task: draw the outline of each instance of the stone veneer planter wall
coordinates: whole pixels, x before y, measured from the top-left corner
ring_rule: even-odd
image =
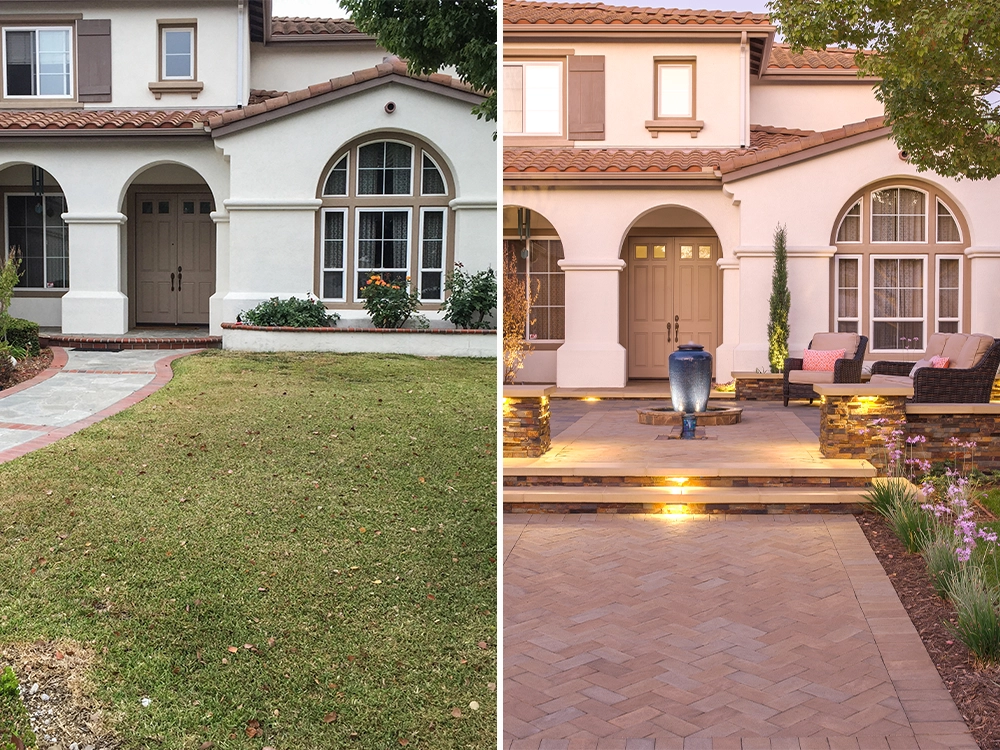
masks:
[[[928,442],[915,445],[914,456],[934,462],[953,462],[957,459],[960,466],[963,456],[968,453],[972,457],[974,466],[979,469],[1000,470],[1000,404],[952,405],[909,404],[906,408],[907,435],[924,435]],[[952,438],[962,443],[974,442],[976,446],[972,450],[953,445]]]
[[[223,322],[223,348],[240,351],[266,352],[273,351],[308,351],[350,353],[391,353],[421,356],[449,356],[493,358],[497,356],[497,330],[432,329],[322,328],[267,327]]]
[[[991,402],[1000,402],[1000,377],[994,381],[994,383],[991,394]]]
[[[783,373],[759,373],[737,372],[733,374],[735,382],[735,400],[740,401],[783,401]]]
[[[537,458],[549,450],[551,443],[549,415],[549,394],[554,390],[554,386],[514,386],[508,385],[503,387],[503,458]]]

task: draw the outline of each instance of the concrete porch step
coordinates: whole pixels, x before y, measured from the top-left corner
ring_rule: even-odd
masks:
[[[102,351],[190,349],[211,348],[222,348],[222,337],[204,334],[185,335],[181,333],[174,334],[142,335],[127,334],[122,336],[109,336],[51,333],[43,332],[38,336],[41,346],[58,346],[71,349]]]
[[[503,491],[504,511],[516,513],[537,512],[574,512],[675,513],[744,513],[767,514],[804,513],[852,513],[861,511],[865,503],[864,488],[824,488],[820,489],[753,487],[726,488],[716,487],[630,487],[614,486],[592,487],[507,487]]]

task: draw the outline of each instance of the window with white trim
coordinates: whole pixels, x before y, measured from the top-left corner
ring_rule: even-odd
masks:
[[[526,292],[535,293],[535,299],[530,309],[524,337],[529,340],[561,340],[565,338],[565,274],[557,263],[564,258],[562,243],[557,239],[532,239],[530,241],[530,253],[526,248],[525,240],[504,240],[504,254],[514,254],[517,262],[518,275],[525,283]]]
[[[871,242],[876,243],[921,243],[926,241],[926,193],[915,189],[896,187],[871,192]]]
[[[444,298],[445,275],[449,266],[450,182],[439,158],[420,142],[393,138],[358,142],[336,155],[322,182],[318,295],[327,302],[362,303],[360,291],[374,274],[394,283],[409,283],[423,302],[441,302]]]
[[[694,85],[694,65],[690,62],[658,62],[657,67],[656,118],[694,118],[694,103],[693,99]]]
[[[937,243],[960,243],[962,240],[961,232],[953,215],[946,205],[939,198],[937,202]]]
[[[563,134],[563,63],[559,61],[525,61],[521,62],[505,62],[503,66],[504,107],[503,116],[503,133],[511,135],[538,135],[557,136]]]
[[[34,289],[66,289],[69,285],[68,230],[61,216],[67,209],[64,196],[56,194],[36,195],[6,194],[6,249],[17,248],[21,258],[21,275],[16,287]]]
[[[72,69],[72,27],[46,27],[30,28],[8,27],[3,29],[4,96],[8,98],[71,98],[73,94]]]
[[[862,234],[862,201],[860,198],[847,212],[844,216],[839,227],[836,239],[837,243],[856,243],[861,242]]]
[[[861,256],[839,256],[835,259],[836,269],[836,310],[835,315],[837,332],[860,332],[861,306]]]
[[[923,350],[925,340],[926,272],[926,256],[888,257],[873,256],[872,264],[872,349],[882,351]]]
[[[161,57],[160,66],[161,74],[160,79],[164,81],[175,80],[195,80],[195,31],[194,27],[172,26],[161,26]]]
[[[955,333],[961,331],[962,291],[962,266],[963,256],[940,256],[936,258],[937,263],[936,284],[937,289],[936,326],[937,332],[946,333]]]

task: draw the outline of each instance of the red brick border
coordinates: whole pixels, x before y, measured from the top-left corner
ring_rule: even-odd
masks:
[[[384,334],[393,333],[416,334],[439,334],[456,335],[465,334],[488,335],[497,335],[497,329],[422,328],[424,329],[407,328],[319,327],[257,326],[243,323],[221,323],[223,330],[280,332],[315,333],[371,333]]]
[[[173,372],[171,366],[174,360],[202,351],[202,348],[190,351],[168,355],[154,362],[155,374],[151,382],[108,407],[74,423],[60,427],[48,427],[41,425],[36,428],[46,433],[27,442],[0,452],[0,463],[5,463],[52,444],[59,440],[118,413],[141,401],[161,388],[172,379]],[[38,376],[0,394],[0,398],[31,387],[61,371],[68,359],[66,351],[58,347],[53,347],[53,364]]]

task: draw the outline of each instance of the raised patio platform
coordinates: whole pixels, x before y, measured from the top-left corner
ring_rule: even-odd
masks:
[[[222,348],[222,337],[209,335],[207,326],[187,326],[181,327],[165,326],[159,327],[134,329],[121,336],[82,334],[63,334],[57,329],[41,329],[39,334],[40,346],[58,346],[70,349],[105,351],[213,348]]]

